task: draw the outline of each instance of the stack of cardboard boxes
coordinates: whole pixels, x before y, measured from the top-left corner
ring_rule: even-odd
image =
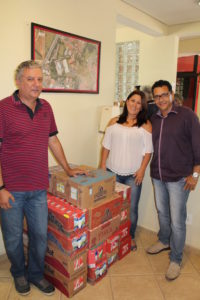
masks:
[[[92,169],[86,166],[81,167],[88,170],[88,175],[82,175],[75,177],[69,177],[57,166],[50,168],[50,181],[48,199],[48,207],[49,211],[48,220],[48,246],[45,261],[45,275],[49,281],[53,283],[57,288],[67,296],[71,297],[85,286],[87,281],[94,284],[103,278],[106,274],[108,269],[118,258],[120,259],[130,252],[131,243],[130,230],[130,187],[117,183],[114,175],[110,172],[104,171],[100,169]]]

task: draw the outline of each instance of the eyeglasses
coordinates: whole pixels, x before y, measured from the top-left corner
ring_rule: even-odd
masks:
[[[160,94],[162,95],[154,95],[153,98],[156,102],[157,101],[161,99],[167,99],[169,96],[169,92],[165,93]]]

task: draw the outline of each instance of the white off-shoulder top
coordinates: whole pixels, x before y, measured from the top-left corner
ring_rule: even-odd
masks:
[[[107,168],[108,168],[115,173],[121,175],[129,175],[133,174],[140,168],[143,158],[146,153],[153,153],[152,138],[152,134],[143,128],[135,126],[133,127],[129,127],[116,123],[107,128],[103,141],[103,147],[109,150],[109,154],[106,163]]]

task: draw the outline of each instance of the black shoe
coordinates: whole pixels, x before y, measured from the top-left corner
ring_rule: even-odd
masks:
[[[44,278],[39,281],[29,281],[34,285],[42,292],[46,295],[51,295],[53,294],[55,290],[54,286],[50,283]]]
[[[19,277],[15,278],[14,279],[15,287],[17,292],[22,295],[28,295],[30,292],[30,287],[29,283],[24,276]]]

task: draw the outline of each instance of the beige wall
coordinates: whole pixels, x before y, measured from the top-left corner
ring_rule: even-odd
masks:
[[[187,55],[191,55],[200,54],[200,37],[196,37],[198,38],[182,39],[179,42],[179,56]]]

